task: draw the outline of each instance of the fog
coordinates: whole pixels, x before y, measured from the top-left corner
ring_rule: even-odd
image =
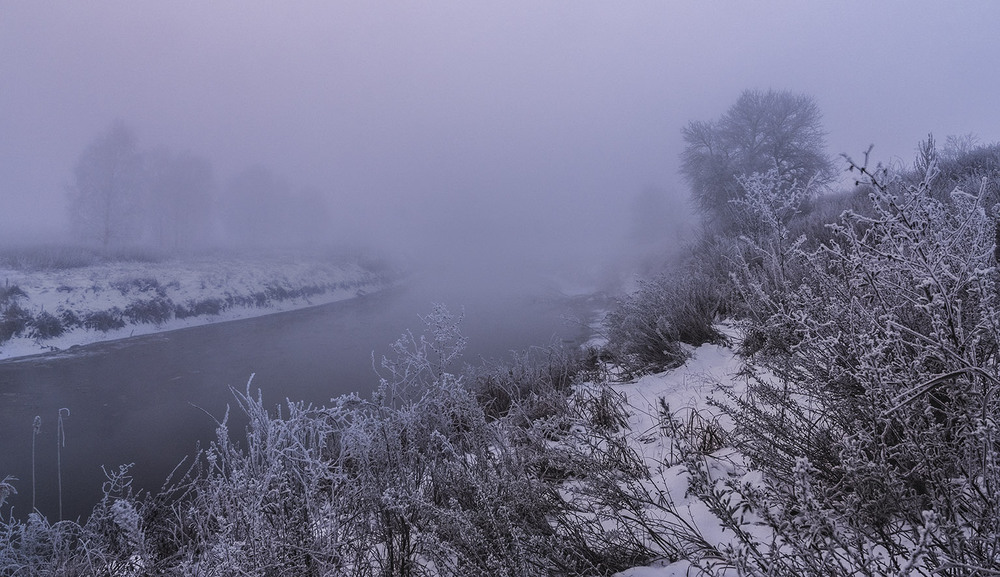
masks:
[[[973,133],[984,143],[1000,139],[995,63],[1000,5],[994,2],[710,2],[349,2],[94,2],[0,1],[0,239],[60,240],[68,229],[67,187],[83,150],[118,120],[131,127],[142,150],[162,149],[210,161],[213,193],[218,199],[244,171],[260,166],[294,194],[320,201],[325,233],[313,242],[370,246],[398,258],[443,269],[477,263],[468,275],[516,276],[520,270],[579,270],[591,275],[651,238],[670,244],[677,235],[635,233],[636,226],[662,226],[673,233],[690,221],[685,186],[678,174],[682,127],[691,120],[718,118],[746,88],[789,90],[813,96],[823,113],[830,154],[859,154],[873,143],[877,160],[910,163],[920,138]],[[660,206],[665,218],[651,220],[641,207]],[[290,229],[261,233],[276,237],[293,235]],[[648,191],[659,191],[660,201],[650,203]]]

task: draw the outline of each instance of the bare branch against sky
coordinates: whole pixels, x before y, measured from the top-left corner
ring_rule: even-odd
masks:
[[[0,0],[0,236],[66,230],[67,188],[80,153],[117,118],[129,124],[144,148],[164,147],[211,160],[218,189],[247,167],[262,165],[294,186],[322,192],[331,207],[331,227],[341,239],[357,239],[426,252],[457,245],[468,251],[507,255],[598,251],[626,226],[635,197],[652,187],[686,199],[678,169],[682,127],[691,120],[718,118],[746,88],[789,90],[813,96],[822,112],[831,153],[859,153],[874,142],[876,158],[911,162],[917,142],[931,132],[939,135],[975,133],[984,143],[1000,139],[1000,113],[996,110],[999,2],[779,2],[374,2],[367,0],[327,2],[149,1],[44,2]]]

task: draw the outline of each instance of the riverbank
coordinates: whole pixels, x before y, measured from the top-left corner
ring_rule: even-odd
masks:
[[[154,260],[101,262],[64,268],[0,267],[0,360],[62,350],[75,346],[291,310],[348,299],[385,288],[389,282],[388,275],[354,261],[286,253],[244,255],[225,254],[175,257]]]

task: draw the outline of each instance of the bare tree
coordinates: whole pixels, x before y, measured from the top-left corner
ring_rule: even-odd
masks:
[[[747,90],[718,121],[692,121],[682,131],[686,146],[682,156],[682,172],[692,187],[692,196],[698,209],[714,224],[724,227],[732,223],[735,214],[731,201],[741,199],[745,194],[739,178],[753,174],[774,171],[782,182],[803,184],[811,180],[816,184],[828,183],[833,177],[833,166],[825,151],[825,134],[822,128],[819,108],[811,97],[786,91],[769,91]]]
[[[134,239],[140,227],[138,221],[140,193],[144,183],[144,172],[142,156],[137,149],[136,138],[132,130],[120,120],[114,122],[106,133],[97,138],[81,154],[74,171],[74,181],[69,189],[72,231],[83,241],[95,242],[105,249]]]
[[[949,161],[958,159],[971,153],[976,149],[980,147],[979,137],[973,133],[968,133],[961,135],[947,135],[943,149],[939,152],[943,160]]]

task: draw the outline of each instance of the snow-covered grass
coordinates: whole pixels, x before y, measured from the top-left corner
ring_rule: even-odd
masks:
[[[13,316],[2,305],[13,305],[23,320],[8,327],[13,337],[0,343],[0,359],[10,358],[65,349],[72,346],[284,311],[342,300],[382,288],[386,282],[384,276],[344,259],[303,258],[299,255],[272,253],[264,254],[189,256],[162,259],[98,261],[67,267],[0,266],[0,287],[9,295],[5,302],[0,302],[0,322]],[[48,329],[40,319],[49,319]]]
[[[731,425],[727,416],[707,402],[724,387],[740,395],[746,382],[739,374],[743,363],[727,345],[706,344],[690,350],[691,357],[680,367],[609,386],[624,398],[629,417],[626,435],[631,449],[638,455],[650,474],[642,489],[657,497],[666,507],[661,509],[655,505],[647,509],[651,526],[666,530],[682,522],[706,540],[709,546],[718,547],[733,543],[733,535],[724,531],[717,517],[695,496],[689,492],[690,473],[681,453],[680,442],[701,447],[710,478],[721,478],[734,473],[742,461],[739,454],[725,445],[726,432]],[[618,573],[616,577],[689,577],[703,574],[684,559],[672,562],[662,561],[649,566],[637,567]],[[667,417],[682,425],[678,428],[667,425]],[[731,337],[733,332],[726,326],[721,329]],[[754,481],[754,474],[745,474],[747,481]],[[660,535],[669,540],[672,536]]]

